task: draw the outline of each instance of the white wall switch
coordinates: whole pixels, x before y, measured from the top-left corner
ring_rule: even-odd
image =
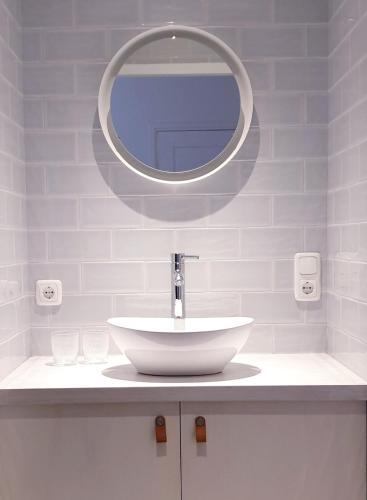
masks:
[[[62,304],[62,282],[59,280],[38,280],[36,283],[36,301],[37,305],[44,306],[54,306]]]
[[[295,254],[294,277],[294,287],[295,297],[297,301],[316,301],[320,300],[321,294],[321,263],[320,254],[316,252],[306,252],[304,253],[299,253]]]

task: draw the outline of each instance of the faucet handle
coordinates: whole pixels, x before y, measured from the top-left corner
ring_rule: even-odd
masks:
[[[190,255],[182,254],[182,258],[187,259],[195,260],[199,260],[200,257],[197,255]]]
[[[180,265],[181,262],[185,259],[191,259],[198,260],[199,258],[199,256],[195,255],[187,255],[183,253],[173,253],[172,256],[172,260],[176,265]]]
[[[183,261],[186,259],[191,259],[198,260],[200,256],[194,255],[186,255],[183,253],[173,253],[172,256],[172,262],[174,266],[174,270],[177,271],[181,271],[181,267],[183,266]]]

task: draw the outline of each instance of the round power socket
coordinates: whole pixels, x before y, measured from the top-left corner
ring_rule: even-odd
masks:
[[[48,300],[52,300],[55,295],[56,292],[54,288],[50,286],[46,286],[42,291],[43,296]]]
[[[46,306],[51,306],[60,305],[62,301],[62,284],[60,280],[38,280],[36,283],[36,299],[37,305]]]
[[[314,290],[314,285],[310,282],[305,282],[304,284],[303,282],[302,289],[303,293],[307,295],[311,294]]]

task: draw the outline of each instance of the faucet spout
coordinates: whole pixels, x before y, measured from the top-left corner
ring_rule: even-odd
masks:
[[[172,253],[172,264],[172,317],[176,319],[184,319],[186,311],[185,304],[185,280],[184,265],[185,259],[199,259],[199,256],[193,255],[186,255],[183,253]]]

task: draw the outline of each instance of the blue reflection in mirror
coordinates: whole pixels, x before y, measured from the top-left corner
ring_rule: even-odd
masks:
[[[111,117],[115,131],[125,148],[140,161],[151,167],[162,171],[179,172],[196,169],[218,156],[230,140],[237,126],[240,112],[240,96],[235,78],[229,74],[216,74],[196,75],[119,75],[115,80],[111,95]]]

